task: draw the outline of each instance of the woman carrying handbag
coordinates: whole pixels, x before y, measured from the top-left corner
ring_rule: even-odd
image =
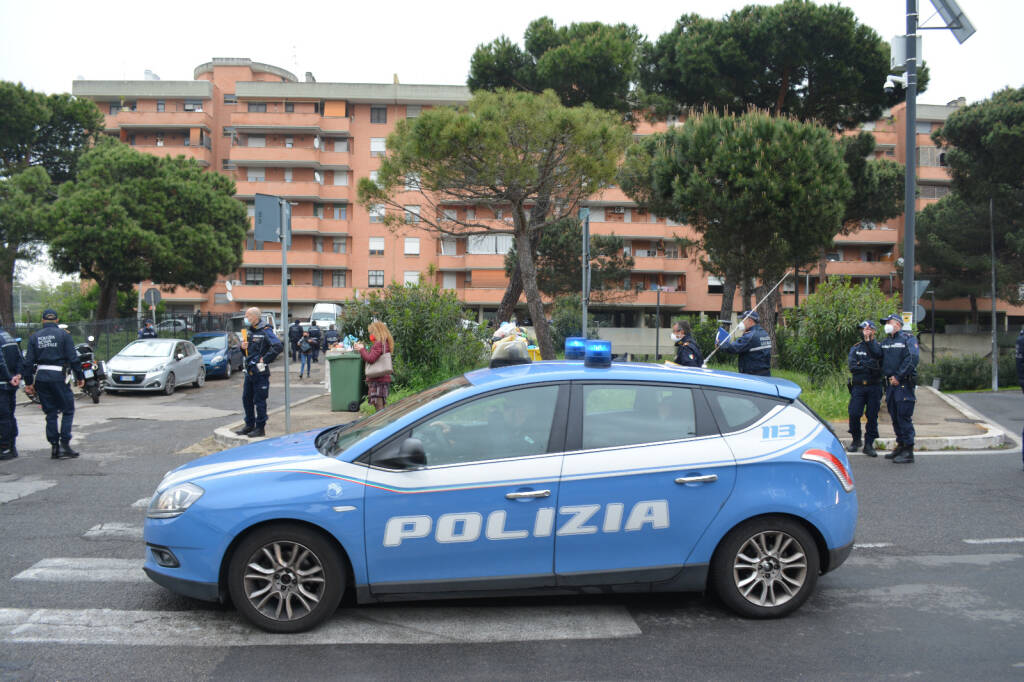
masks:
[[[386,324],[376,319],[370,324],[368,329],[371,346],[368,352],[360,341],[353,346],[361,355],[365,363],[365,375],[368,388],[368,399],[371,405],[378,411],[384,408],[392,380],[392,354],[394,350],[394,340]]]

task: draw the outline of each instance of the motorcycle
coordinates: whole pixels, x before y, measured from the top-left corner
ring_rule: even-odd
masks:
[[[102,386],[108,376],[105,362],[95,360],[95,355],[90,343],[94,342],[95,337],[89,336],[88,341],[76,345],[75,349],[81,364],[84,381],[81,391],[75,398],[88,395],[94,403],[99,404]],[[70,388],[74,391],[75,381],[73,373],[68,372],[65,380]],[[39,398],[37,392],[29,396],[32,403],[39,404]]]

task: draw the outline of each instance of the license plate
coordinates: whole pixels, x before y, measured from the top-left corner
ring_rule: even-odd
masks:
[[[133,382],[135,381],[135,377],[133,376],[122,376],[120,381],[127,382]]]
[[[91,378],[95,375],[94,374],[93,370],[89,369],[83,371],[83,373],[85,378]]]

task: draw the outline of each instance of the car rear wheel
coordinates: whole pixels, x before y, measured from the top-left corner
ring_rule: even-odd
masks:
[[[720,543],[712,560],[712,582],[716,592],[726,605],[741,616],[762,619],[782,617],[796,610],[807,600],[815,588],[820,564],[817,546],[807,529],[794,520],[782,517],[769,516],[750,520],[732,530]]]
[[[197,372],[196,379],[192,382],[193,387],[198,388],[202,387],[205,382],[206,371],[204,366],[200,366]]]
[[[165,384],[164,391],[165,395],[173,395],[176,387],[175,379],[175,375],[172,373],[168,373]]]
[[[346,581],[345,565],[339,553],[330,542],[314,530],[293,524],[277,524],[259,528],[243,539],[233,553],[228,570],[228,587],[233,602],[240,613],[257,626],[270,632],[289,633],[305,631],[318,625],[334,613],[341,599]]]

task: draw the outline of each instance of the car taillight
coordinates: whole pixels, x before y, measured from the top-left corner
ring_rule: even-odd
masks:
[[[827,451],[818,449],[807,450],[803,455],[801,459],[818,462],[830,469],[840,482],[846,492],[852,492],[854,485],[851,475],[841,461],[836,457]]]

